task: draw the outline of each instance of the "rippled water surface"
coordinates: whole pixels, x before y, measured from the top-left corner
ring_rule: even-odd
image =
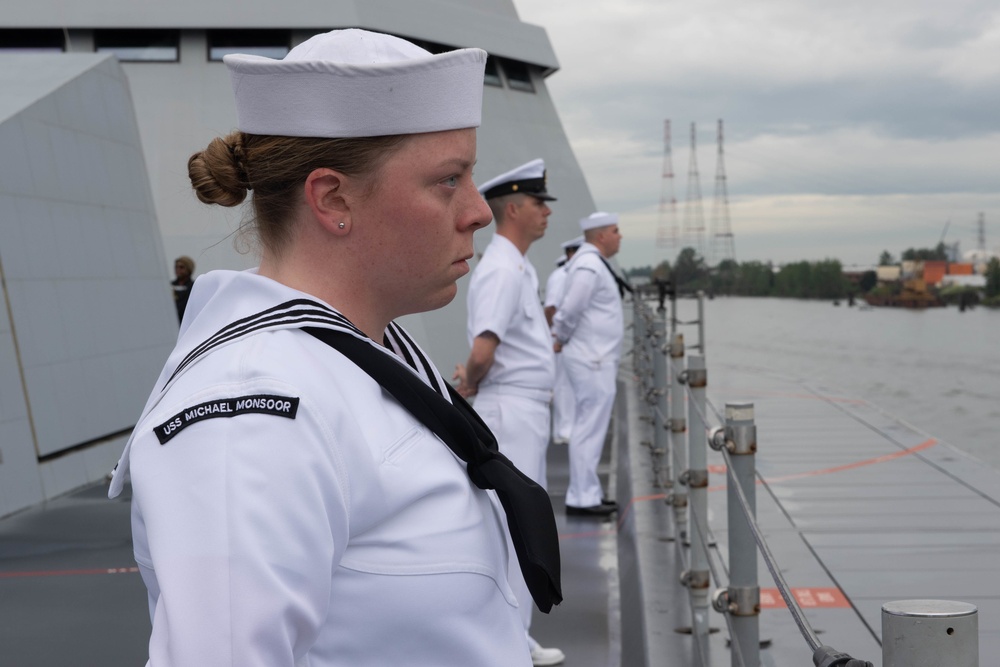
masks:
[[[889,308],[863,309],[824,302],[781,299],[718,298],[705,301],[706,358],[710,370],[713,363],[738,364],[745,367],[765,369],[813,384],[827,386],[864,399],[924,431],[1000,469],[1000,310],[978,308],[964,313],[953,307],[916,311]],[[693,320],[697,314],[694,301],[682,301],[679,307],[680,320]],[[695,342],[698,336],[693,326],[682,327],[686,341]]]

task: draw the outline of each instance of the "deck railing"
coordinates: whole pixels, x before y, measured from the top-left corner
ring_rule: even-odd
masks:
[[[663,496],[672,513],[674,540],[681,569],[677,574],[689,593],[693,666],[709,666],[710,608],[723,616],[730,636],[731,667],[757,667],[761,664],[759,627],[760,591],[757,578],[759,552],[800,632],[815,667],[871,667],[871,662],[854,658],[822,643],[798,604],[756,522],[756,455],[758,444],[753,403],[727,403],[722,412],[707,399],[708,373],[706,368],[703,295],[697,294],[697,319],[686,322],[678,319],[677,296],[666,284],[658,284],[656,293],[637,291],[633,298],[633,368],[654,437],[648,445],[655,486],[665,489]],[[928,599],[885,603],[882,608],[882,667],[978,667],[978,613],[975,605]],[[723,456],[727,477],[728,560],[724,562],[715,548],[709,523],[707,450],[709,446]],[[687,355],[681,326],[697,326],[697,355]]]

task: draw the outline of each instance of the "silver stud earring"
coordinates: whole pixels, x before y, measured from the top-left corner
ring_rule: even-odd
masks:
[[[338,226],[340,230],[341,229],[345,229],[346,226],[344,222],[340,222]]]

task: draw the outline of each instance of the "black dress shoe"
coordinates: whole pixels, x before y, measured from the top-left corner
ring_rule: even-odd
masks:
[[[601,517],[611,515],[617,511],[617,505],[603,504],[587,507],[566,506],[566,514],[570,516],[584,516]]]
[[[608,498],[604,497],[606,498],[602,498],[601,503],[603,505],[608,505],[613,506],[617,508],[618,506],[616,500]]]

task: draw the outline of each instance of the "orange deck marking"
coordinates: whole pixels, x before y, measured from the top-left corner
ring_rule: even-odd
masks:
[[[618,529],[620,529],[633,505],[638,502],[644,502],[652,500],[662,500],[666,498],[666,494],[660,493],[643,496],[633,497],[623,509],[620,509],[618,513],[618,519],[616,525]]]
[[[777,477],[769,477],[764,480],[767,484],[846,471],[889,461],[916,453],[936,445],[939,441],[933,437],[929,439],[913,447],[877,457],[839,466],[817,470],[801,472]],[[710,466],[710,472],[725,473],[725,466]],[[709,491],[716,491],[725,489],[727,485],[717,485],[709,488]],[[761,480],[756,481],[759,485]]]
[[[0,572],[0,579],[9,578],[54,576],[72,576],[87,575],[110,574],[123,574],[138,573],[140,568],[133,566],[131,567],[64,570],[32,571],[22,571]]]
[[[934,438],[930,438],[922,443],[908,449],[899,451],[874,458],[834,467],[814,471],[810,471],[771,478],[767,478],[766,482],[770,483],[834,473],[858,468],[879,463],[885,462],[906,456],[929,448],[937,444],[938,440]]]
[[[851,606],[839,588],[792,588],[791,592],[799,606],[803,608],[846,608]],[[760,590],[760,605],[762,609],[775,608],[786,608],[786,603],[777,588],[765,588]]]

